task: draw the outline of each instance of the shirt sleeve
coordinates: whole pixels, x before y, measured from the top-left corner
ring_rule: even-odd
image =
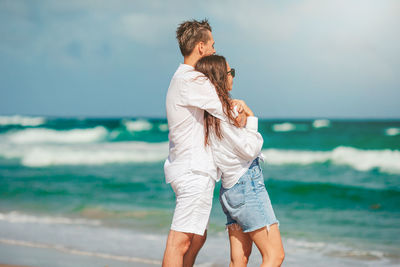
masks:
[[[258,118],[254,116],[248,116],[247,118],[246,125],[245,127],[250,130],[255,131],[257,132],[258,130]]]
[[[222,122],[221,125],[223,136],[229,142],[233,148],[234,153],[243,159],[248,161],[252,160],[260,154],[262,147],[263,143],[263,139],[260,133],[254,127],[254,118],[258,120],[256,117],[249,117],[252,125],[248,125],[244,128],[239,128],[233,125],[228,122]]]
[[[225,116],[223,112],[223,108],[220,100],[216,92],[215,88],[212,84],[206,77],[202,76],[191,78],[188,80],[183,80],[182,83],[181,93],[182,95],[183,105],[195,107],[205,110],[215,117],[225,121]]]

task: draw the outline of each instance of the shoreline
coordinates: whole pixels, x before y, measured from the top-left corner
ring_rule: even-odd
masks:
[[[59,254],[63,254],[64,257],[72,258],[76,258],[78,261],[83,260],[88,260],[95,259],[96,262],[100,262],[106,266],[111,263],[116,262],[127,263],[132,264],[134,263],[149,266],[161,266],[161,261],[143,258],[133,257],[106,253],[96,252],[85,250],[76,249],[60,245],[51,245],[43,243],[31,242],[16,240],[8,239],[4,239],[0,238],[0,248],[4,245],[15,248],[15,250],[29,251],[30,250],[34,252],[31,254],[36,254],[36,251],[40,249],[49,251],[47,258],[51,257],[49,261],[53,261],[53,256],[57,259],[60,257]],[[42,264],[37,265],[26,265],[4,264],[0,264],[0,267],[35,267],[42,266]]]
[[[53,225],[49,228],[45,225],[35,224],[37,232],[29,234],[25,224],[8,224],[8,228],[3,221],[0,225],[0,257],[2,261],[0,267],[51,267],[56,263],[60,267],[79,266],[94,267],[101,266],[105,267],[152,266],[160,266],[166,239],[166,235],[160,234],[148,234],[135,230],[112,229],[99,226],[93,227],[78,225]],[[284,245],[286,253],[285,266],[308,266],[308,262],[314,262],[314,266],[360,266],[398,266],[400,259],[379,251],[364,251],[347,248],[337,244],[311,242],[289,238],[283,238]],[[229,262],[229,243],[226,235],[210,236],[198,256],[196,266],[226,266]],[[248,266],[259,266],[262,260],[257,250],[254,246]]]

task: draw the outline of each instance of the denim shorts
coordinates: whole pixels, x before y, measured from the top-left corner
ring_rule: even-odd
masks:
[[[271,225],[277,223],[279,226],[279,221],[276,219],[270,200],[268,193],[264,184],[264,180],[261,167],[260,167],[258,157],[252,163],[247,171],[232,188],[226,189],[221,186],[220,195],[219,199],[223,210],[227,218],[227,226],[234,224],[238,224],[242,228],[243,232],[251,232],[266,226],[268,231]]]

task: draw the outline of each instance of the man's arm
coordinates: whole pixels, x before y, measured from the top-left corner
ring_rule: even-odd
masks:
[[[203,76],[199,76],[188,81],[183,81],[182,88],[182,96],[184,100],[183,103],[186,105],[196,107],[205,110],[213,116],[225,121],[225,113],[224,115],[222,104],[218,96],[214,86],[209,80],[209,79]],[[235,121],[236,126],[241,127],[246,126],[247,116],[253,116],[253,113],[243,100],[233,99],[231,107],[237,105],[237,110],[239,114],[236,118]]]
[[[182,93],[183,104],[189,106],[196,107],[204,110],[208,112],[213,116],[225,121],[225,116],[223,111],[223,107],[214,87],[209,80],[205,77],[200,76],[187,81],[183,81],[181,93]]]

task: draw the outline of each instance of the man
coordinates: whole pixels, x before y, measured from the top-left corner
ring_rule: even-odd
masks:
[[[194,71],[195,64],[201,58],[215,53],[214,42],[210,26],[207,20],[199,21],[194,20],[181,23],[176,32],[180,49],[185,61],[179,66],[172,79],[166,96],[166,107],[169,131],[169,155],[164,167],[166,182],[171,184],[176,196],[176,205],[163,259],[163,266],[193,266],[196,256],[206,240],[206,230],[212,205],[212,200],[217,172],[211,153],[204,145],[204,110],[218,118],[223,119],[223,112],[221,103],[214,87],[201,73]],[[243,108],[238,101],[239,113]]]

